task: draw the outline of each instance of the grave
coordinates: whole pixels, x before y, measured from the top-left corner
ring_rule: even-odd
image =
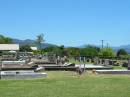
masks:
[[[128,70],[130,70],[130,58],[128,61]]]
[[[105,59],[104,61],[104,65],[109,65],[109,59]]]
[[[94,70],[92,69],[99,70],[105,70],[103,69],[109,70],[114,68],[111,66],[107,66],[97,65],[89,64],[85,64],[85,69],[88,70]],[[75,67],[78,67],[81,66],[79,67],[84,68],[84,65],[82,64],[80,65],[75,65]]]
[[[23,61],[2,61],[2,67],[4,67],[6,65],[25,65],[25,60],[21,60]]]
[[[109,60],[109,65],[114,65],[116,62],[116,60]]]
[[[94,64],[97,65],[99,64],[99,60],[98,57],[95,57],[94,60]]]
[[[1,74],[1,79],[26,79],[39,78],[43,78],[47,77],[47,74],[45,73],[37,73],[32,70],[29,71],[29,70],[24,71],[26,70],[17,70],[15,71],[1,71],[0,76]]]
[[[17,69],[28,68],[28,69],[32,67],[30,66],[34,63],[32,62],[28,63],[24,60],[20,60],[22,61],[2,61],[1,64],[2,62],[1,67],[3,69],[13,69],[11,70],[15,69],[13,70]]]
[[[102,64],[102,59],[99,59],[99,64]]]
[[[96,73],[101,74],[130,74],[130,70],[96,70]]]

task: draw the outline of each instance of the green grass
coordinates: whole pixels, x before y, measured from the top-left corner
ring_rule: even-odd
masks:
[[[122,67],[121,65],[117,66],[113,66],[113,69],[128,69],[126,67]]]
[[[130,95],[130,76],[128,75],[97,75],[86,73],[81,76],[78,76],[76,73],[72,72],[59,71],[55,72],[56,71],[50,71],[52,72],[47,72],[48,74],[48,78],[42,79],[24,80],[0,80],[0,97],[129,97]]]

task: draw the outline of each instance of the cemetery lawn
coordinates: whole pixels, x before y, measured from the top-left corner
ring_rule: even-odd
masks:
[[[48,78],[39,79],[27,80],[0,80],[0,97],[129,97],[130,95],[130,75],[99,75],[88,73],[83,74],[82,76],[78,76],[77,74],[73,72],[61,71],[48,71]]]

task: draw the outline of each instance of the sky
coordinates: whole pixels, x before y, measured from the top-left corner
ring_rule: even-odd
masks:
[[[79,46],[85,44],[90,44],[101,45],[101,40],[104,40],[104,44],[110,43],[108,44],[111,46],[118,46],[123,45],[130,44],[130,0],[0,0],[0,34],[13,38],[22,39],[22,40],[27,39],[31,39],[35,40],[37,35],[38,35],[42,33],[44,34],[45,42],[59,45],[72,46]]]

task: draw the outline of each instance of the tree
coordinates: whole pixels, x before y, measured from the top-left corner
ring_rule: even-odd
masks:
[[[39,35],[38,34],[36,41],[36,42],[38,45],[41,50],[41,44],[45,41],[44,38],[44,34],[43,33]]]
[[[12,43],[12,39],[8,37],[2,36],[4,35],[0,35],[0,44],[11,44]]]
[[[67,56],[73,57],[80,56],[80,49],[75,47],[70,47],[68,48],[67,48],[63,51],[65,52]]]
[[[117,55],[118,57],[123,55],[127,55],[127,51],[126,53],[125,49],[120,49],[117,51]]]
[[[101,56],[106,58],[110,57],[114,57],[115,55],[112,49],[113,48],[105,48],[101,49],[101,50],[99,54]]]
[[[48,52],[53,52],[55,50],[53,49],[58,47],[56,46],[50,46],[43,49],[45,50],[43,51]]]
[[[82,56],[86,56],[93,57],[98,56],[98,54],[100,50],[100,48],[93,46],[87,45],[89,46],[85,46],[87,47],[81,49],[80,52],[81,57]]]
[[[58,56],[64,56],[64,46],[59,46],[61,47],[57,46],[50,46],[46,48],[45,47],[44,51],[50,53],[56,54]]]
[[[12,43],[12,39],[7,37],[6,37],[4,41],[6,42],[4,43],[11,44]]]
[[[3,44],[4,42],[4,36],[2,35],[0,35],[0,44]]]
[[[56,54],[54,55],[59,56],[63,56],[61,57],[65,56],[68,56],[68,52],[67,48],[64,47],[64,45],[58,46],[53,45],[48,47],[47,47],[43,49],[44,51],[44,52]]]
[[[32,50],[30,47],[30,45],[24,45],[20,46],[20,51],[23,52],[31,52]]]

